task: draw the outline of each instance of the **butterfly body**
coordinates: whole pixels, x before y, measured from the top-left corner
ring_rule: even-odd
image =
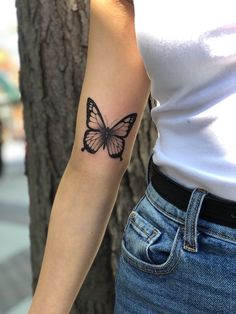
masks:
[[[85,132],[83,140],[84,147],[81,148],[82,151],[86,150],[90,153],[95,154],[101,146],[104,151],[106,147],[110,157],[115,158],[120,158],[122,161],[122,154],[124,150],[125,142],[124,138],[127,137],[136,119],[137,114],[133,113],[125,117],[116,123],[114,126],[110,127],[106,125],[102,116],[97,106],[94,101],[90,98],[88,98],[87,103],[87,115],[86,124],[88,129]]]
[[[105,130],[103,130],[101,131],[102,137],[104,144],[103,143],[103,148],[104,150],[107,144],[107,142],[109,138],[110,134],[109,132],[110,128],[108,127],[106,127]]]

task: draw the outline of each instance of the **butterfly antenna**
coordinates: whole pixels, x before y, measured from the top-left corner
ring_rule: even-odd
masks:
[[[106,126],[108,126],[108,122],[106,116],[107,115],[104,115],[104,119],[106,123]]]

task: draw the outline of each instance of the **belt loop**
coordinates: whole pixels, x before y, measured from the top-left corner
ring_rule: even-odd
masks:
[[[191,195],[186,214],[185,218],[184,237],[184,249],[191,252],[197,252],[198,250],[197,235],[197,227],[198,219],[202,204],[205,197],[208,193],[208,192],[200,188],[195,188],[197,189],[194,189]]]
[[[146,176],[146,180],[147,186],[150,182],[151,178],[151,169],[152,161],[152,157],[154,153],[154,151],[152,151],[149,156],[148,159],[148,164]]]

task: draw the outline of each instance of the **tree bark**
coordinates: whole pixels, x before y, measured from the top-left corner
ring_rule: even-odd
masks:
[[[31,262],[32,268],[32,293],[34,292],[37,284],[46,241],[50,213],[53,201],[59,182],[69,158],[73,143],[78,105],[83,79],[86,61],[89,11],[89,0],[50,0],[16,0],[18,24],[20,63],[20,87],[22,99],[24,106],[24,123],[27,144],[26,165],[30,203],[29,213],[30,219]],[[100,249],[89,272],[70,313],[91,314],[113,314],[114,302],[114,280],[120,248],[122,233],[128,214],[145,189],[145,170],[147,163],[147,159],[151,151],[156,135],[149,113],[146,112],[135,144],[131,163],[124,176],[117,201]]]

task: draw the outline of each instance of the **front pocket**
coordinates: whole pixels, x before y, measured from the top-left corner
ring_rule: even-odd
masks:
[[[179,259],[179,254],[181,246],[181,228],[178,224],[170,222],[168,227],[168,218],[164,217],[158,217],[163,215],[157,211],[155,213],[155,219],[160,220],[160,225],[152,221],[152,215],[150,211],[150,217],[142,215],[142,208],[139,208],[145,205],[145,199],[130,214],[128,218],[128,221],[123,235],[121,247],[123,256],[127,262],[146,272],[163,274],[170,273],[175,267]],[[146,215],[148,210],[152,208],[146,208]],[[169,227],[168,231],[164,230]],[[163,223],[165,227],[163,228]]]

